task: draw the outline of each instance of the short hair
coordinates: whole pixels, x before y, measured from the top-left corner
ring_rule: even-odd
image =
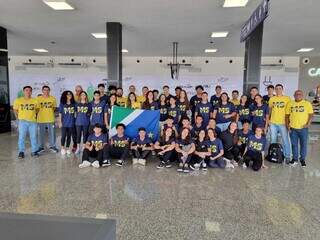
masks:
[[[26,86],[24,86],[23,89],[24,90],[28,88],[32,90],[32,87],[28,85]]]
[[[138,132],[142,131],[146,132],[146,129],[144,127],[140,127],[138,130]]]
[[[202,91],[202,96],[204,94],[208,95],[208,93],[204,91],[203,93]]]
[[[219,85],[218,84],[215,88],[215,89],[219,89],[217,88],[221,89],[223,88]]]
[[[163,88],[163,89],[168,88],[169,90],[169,86],[168,85],[164,85]]]
[[[167,119],[173,120],[175,119],[171,116],[168,116]]]
[[[188,116],[184,116],[181,118],[181,123],[184,119],[185,120],[191,121],[190,120]]]
[[[275,88],[277,87],[281,87],[283,90],[283,85],[281,84],[277,84],[276,83]]]
[[[274,85],[269,85],[268,84],[267,89],[274,89],[275,88]]]
[[[195,90],[202,89],[200,90],[204,90],[203,86],[201,85],[197,85],[195,88]]]
[[[183,89],[179,86],[178,86],[174,89],[177,90],[181,90]]]
[[[239,94],[239,91],[237,90],[233,90],[232,93],[236,93]]]
[[[98,88],[102,87],[105,88],[105,84],[101,83],[99,85],[98,83]]]
[[[249,121],[251,120],[245,119],[241,122],[243,126],[245,124],[247,123],[248,124],[252,123]]]
[[[153,92],[154,94],[155,92],[158,93],[160,92],[156,89],[154,89]]]
[[[46,87],[49,91],[50,89],[50,87],[48,85],[44,85],[42,88],[43,91]]]
[[[108,91],[117,90],[117,87],[113,85],[111,85],[108,87]]]
[[[123,90],[123,88],[122,87],[118,87],[117,90]]]
[[[120,128],[118,127],[123,127],[125,130],[126,126],[126,125],[122,123],[118,123],[116,126],[116,129]]]
[[[94,126],[94,128],[98,128],[102,129],[102,125],[98,123],[97,122]]]
[[[100,92],[97,90],[95,91],[94,91],[93,95],[99,94],[100,96]]]
[[[142,89],[146,89],[144,88],[148,89],[150,89],[146,86],[143,86]]]
[[[254,89],[258,90],[258,88],[254,86],[250,88],[250,91]]]
[[[170,95],[169,100],[174,99],[176,102],[177,100],[175,96],[171,96]]]
[[[199,118],[199,117],[203,119],[203,116],[199,114],[195,117],[198,118]]]

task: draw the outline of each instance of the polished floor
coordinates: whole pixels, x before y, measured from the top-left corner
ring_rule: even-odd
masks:
[[[102,169],[81,169],[77,167],[80,161],[77,157],[61,158],[60,154],[45,153],[38,159],[29,158],[29,152],[24,160],[17,160],[16,134],[0,134],[0,212],[26,213],[51,215],[117,219],[117,237],[121,240],[163,239],[167,240],[182,239],[194,240],[211,239],[247,239],[316,240],[320,239],[320,143],[313,133],[309,146],[308,166],[304,169],[299,167],[293,168],[286,166],[268,164],[269,168],[256,173],[248,169],[237,168],[230,170],[210,170],[206,172],[193,172],[189,174],[179,174],[173,169],[156,169],[156,161],[151,162],[145,167],[133,167],[130,163],[121,169],[115,165]]]

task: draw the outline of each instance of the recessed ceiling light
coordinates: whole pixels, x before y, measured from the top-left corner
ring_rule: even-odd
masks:
[[[44,3],[50,7],[55,10],[74,10],[75,8],[73,7],[68,3],[64,0],[43,0]]]
[[[302,48],[298,50],[296,51],[298,52],[309,52],[314,50],[314,48]]]
[[[211,36],[212,38],[216,38],[227,37],[228,36],[228,32],[212,32]]]
[[[91,33],[92,36],[98,39],[103,39],[107,38],[107,34],[105,33]]]
[[[247,4],[249,0],[225,0],[223,7],[227,8],[230,7],[245,7]]]
[[[205,53],[213,53],[217,52],[217,49],[205,49]]]
[[[128,50],[126,49],[122,49],[122,53],[128,53]]]
[[[32,50],[38,52],[42,53],[46,53],[49,51],[45,49],[34,49]]]

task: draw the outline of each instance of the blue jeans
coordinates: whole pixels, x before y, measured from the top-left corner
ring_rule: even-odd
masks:
[[[308,128],[296,129],[291,128],[290,135],[291,142],[292,148],[293,160],[298,161],[299,157],[299,143],[300,145],[300,160],[305,160],[306,158],[307,153],[308,135]]]
[[[38,144],[39,148],[44,148],[45,136],[46,128],[48,129],[49,139],[49,147],[56,147],[56,141],[55,124],[53,123],[38,123],[38,131],[39,129],[38,136]]]
[[[283,146],[285,158],[289,159],[291,154],[290,151],[290,145],[288,133],[286,126],[281,124],[272,124],[271,122],[270,127],[271,139],[271,143],[277,143],[277,139],[278,133],[279,132],[281,136]]]
[[[228,129],[229,126],[231,122],[228,122],[224,123],[220,123],[215,125],[221,129],[221,133],[222,132]]]
[[[19,120],[18,129],[19,134],[18,141],[18,148],[19,152],[25,152],[25,141],[27,133],[29,132],[29,134],[31,145],[31,149],[32,153],[36,152],[38,150],[37,139],[37,123],[35,122],[26,121],[22,120]]]

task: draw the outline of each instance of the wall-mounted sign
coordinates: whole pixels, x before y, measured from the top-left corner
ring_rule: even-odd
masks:
[[[309,76],[314,77],[320,77],[320,68],[310,68],[308,71]]]
[[[240,41],[242,42],[246,40],[249,36],[256,28],[257,26],[265,20],[268,15],[269,9],[269,0],[263,0],[262,2],[256,9],[241,29],[240,37]]]

